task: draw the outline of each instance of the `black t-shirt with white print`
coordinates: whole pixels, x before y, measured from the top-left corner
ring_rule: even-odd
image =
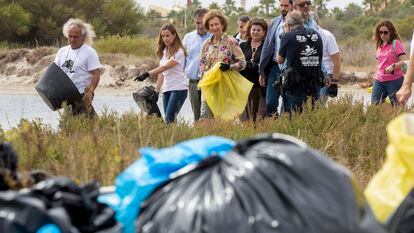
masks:
[[[322,38],[316,31],[304,28],[298,29],[288,32],[282,37],[281,41],[281,45],[279,51],[279,55],[286,58],[287,67],[293,66],[295,70],[297,70],[306,80],[310,80],[319,79],[322,73],[321,66],[322,62],[323,48]],[[309,90],[309,86],[307,82],[303,82],[296,87],[300,89],[308,88],[305,92],[313,92],[318,90]]]

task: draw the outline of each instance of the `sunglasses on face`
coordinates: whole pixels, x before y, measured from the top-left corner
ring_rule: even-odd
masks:
[[[297,5],[302,8],[306,5],[305,4],[308,6],[311,6],[312,2],[310,1],[305,1],[305,2],[298,4]]]
[[[388,35],[389,33],[389,31],[379,31],[380,36],[381,34]]]

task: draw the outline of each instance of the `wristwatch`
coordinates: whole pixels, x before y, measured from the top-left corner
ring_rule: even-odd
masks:
[[[391,66],[393,67],[393,70],[396,66],[396,65],[394,62]]]

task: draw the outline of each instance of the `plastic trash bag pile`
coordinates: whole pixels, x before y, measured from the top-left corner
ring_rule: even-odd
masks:
[[[115,219],[115,212],[106,205],[98,202],[97,199],[99,195],[99,183],[93,182],[79,186],[67,178],[59,177],[49,177],[47,174],[36,171],[31,172],[28,176],[16,173],[17,163],[17,158],[15,154],[8,143],[0,142],[0,233],[11,233],[120,233],[122,229]],[[28,188],[21,188],[20,184],[25,182],[31,184]]]
[[[173,147],[159,150],[141,149],[142,158],[133,164],[116,178],[116,196],[108,196],[100,200],[108,203],[117,210],[117,218],[125,227],[124,232],[172,232],[176,233],[219,232],[257,233],[276,232],[386,232],[382,225],[376,221],[359,188],[349,172],[295,138],[286,135],[272,134],[235,143],[223,138],[202,138],[180,143]]]

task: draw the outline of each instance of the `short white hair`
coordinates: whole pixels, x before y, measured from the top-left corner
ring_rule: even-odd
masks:
[[[77,19],[71,18],[64,24],[63,29],[63,33],[66,38],[68,38],[69,30],[70,26],[75,25],[79,27],[81,31],[82,36],[86,37],[85,38],[85,43],[91,45],[93,45],[93,40],[96,36],[96,33],[95,33],[92,25],[87,23],[80,19],[76,18]]]

